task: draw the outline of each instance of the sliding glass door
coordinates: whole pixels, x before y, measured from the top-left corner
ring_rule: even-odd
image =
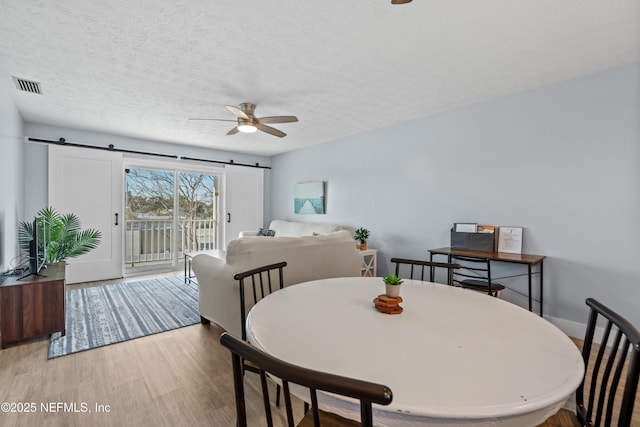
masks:
[[[178,197],[180,217],[179,223],[180,237],[178,244],[178,251],[182,253],[186,251],[212,250],[218,248],[218,194],[216,190],[216,176],[194,172],[178,172]]]
[[[203,172],[137,167],[125,168],[125,272],[129,274],[139,271],[164,270],[177,267],[182,261],[185,251],[218,249],[218,175]]]

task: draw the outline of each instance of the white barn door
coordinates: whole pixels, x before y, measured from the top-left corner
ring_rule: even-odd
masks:
[[[225,250],[229,241],[237,238],[240,231],[258,231],[258,228],[263,226],[263,213],[264,173],[263,169],[248,167],[225,165],[225,190],[223,195],[225,199],[225,246]]]
[[[98,247],[85,255],[67,260],[66,278],[68,283],[102,280],[122,277],[122,224],[124,220],[122,213],[122,153],[51,145],[49,149],[49,184],[48,188],[49,204],[62,214],[74,213],[79,217],[82,229],[93,228],[102,231],[102,240]]]

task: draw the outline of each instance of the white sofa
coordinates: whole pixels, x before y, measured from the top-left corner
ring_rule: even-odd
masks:
[[[233,279],[234,274],[258,267],[286,260],[287,264],[283,271],[284,285],[286,286],[312,280],[335,277],[352,277],[361,275],[362,256],[356,248],[350,232],[343,230],[325,235],[292,237],[248,237],[232,240],[228,245],[225,259],[215,257],[205,254],[196,255],[191,264],[199,285],[199,309],[203,322],[212,321],[234,335],[241,337],[241,320],[238,282]],[[247,300],[247,313],[251,306]]]
[[[292,221],[278,220],[272,220],[269,226],[269,230],[275,230],[275,237],[288,237],[318,234],[326,234],[338,231],[343,230],[342,226],[335,224],[309,223]],[[257,236],[258,230],[252,230],[250,231],[241,231],[239,237]]]

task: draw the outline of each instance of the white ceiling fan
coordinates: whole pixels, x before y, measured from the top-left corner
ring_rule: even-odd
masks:
[[[298,122],[298,118],[294,116],[283,116],[255,117],[255,111],[256,105],[251,103],[241,103],[238,107],[230,105],[224,106],[237,117],[235,120],[227,119],[205,118],[189,118],[189,120],[200,120],[223,121],[237,122],[237,125],[228,132],[227,135],[233,135],[239,132],[248,133],[253,133],[259,130],[281,138],[287,134],[266,124]]]

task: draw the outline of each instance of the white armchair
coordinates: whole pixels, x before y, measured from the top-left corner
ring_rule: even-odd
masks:
[[[361,275],[362,255],[356,248],[350,232],[343,230],[325,235],[293,237],[249,237],[229,241],[225,259],[203,254],[195,256],[191,264],[199,285],[199,309],[203,322],[212,321],[236,336],[241,337],[240,299],[238,285],[233,276],[237,273],[261,266],[284,261],[288,262],[283,274],[285,286],[318,279],[337,277],[353,277]],[[252,307],[246,306],[247,312]]]

